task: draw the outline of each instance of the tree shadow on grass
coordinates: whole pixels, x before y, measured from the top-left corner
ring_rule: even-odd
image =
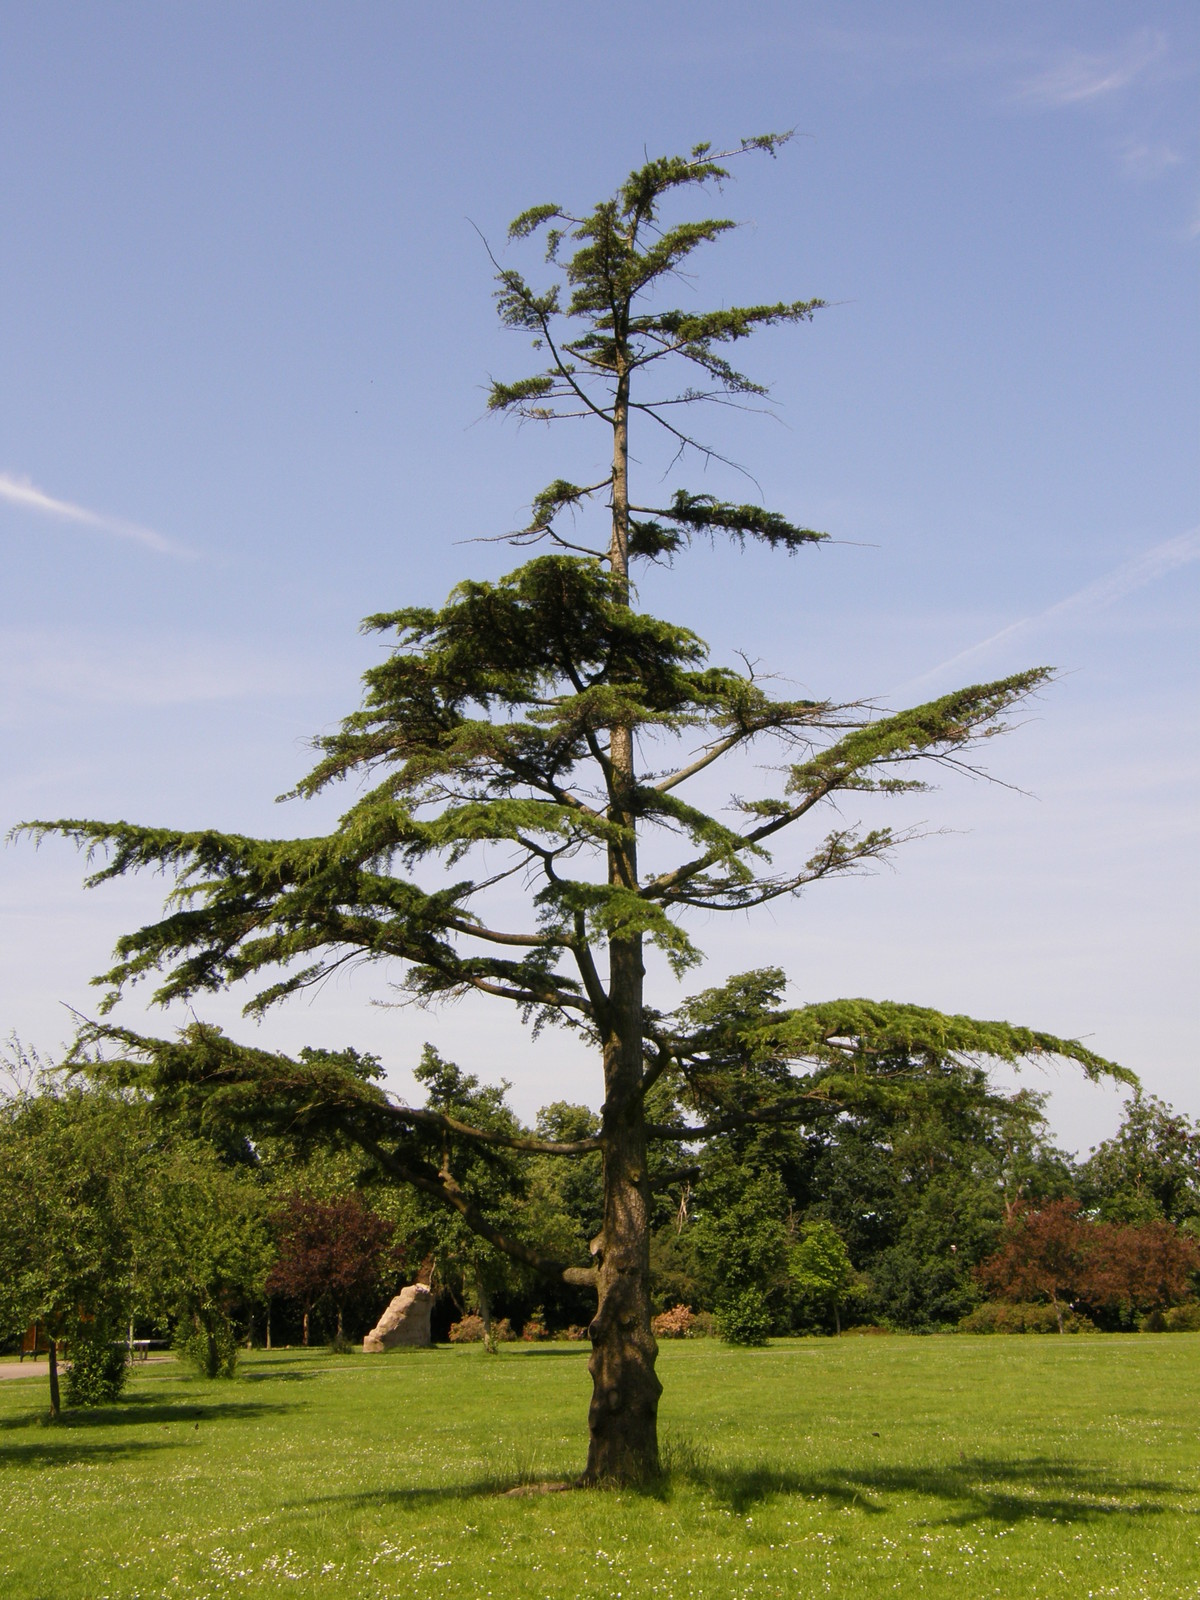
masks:
[[[312,1381],[318,1374],[312,1371],[274,1371],[269,1369],[265,1370],[239,1373],[236,1381],[254,1384],[269,1382],[288,1382],[292,1383]]]
[[[170,1448],[175,1440],[141,1440],[97,1441],[73,1438],[56,1428],[46,1430],[40,1439],[11,1444],[0,1444],[0,1467],[32,1468],[63,1467],[82,1465],[102,1466],[126,1462]]]
[[[631,1492],[667,1502],[680,1488],[697,1488],[737,1515],[774,1498],[797,1497],[875,1516],[890,1511],[894,1500],[918,1498],[936,1502],[927,1519],[931,1524],[963,1526],[989,1521],[1011,1525],[1030,1520],[1055,1520],[1061,1523],[1098,1523],[1116,1516],[1148,1517],[1180,1512],[1180,1498],[1195,1499],[1196,1491],[1166,1480],[1121,1478],[1101,1466],[1041,1457],[1021,1461],[981,1458],[938,1467],[876,1467],[807,1473],[760,1464],[713,1467],[701,1451],[678,1447],[661,1478]],[[336,1503],[364,1508],[388,1506],[416,1510],[443,1504],[504,1495],[537,1483],[537,1473],[490,1473],[460,1484],[396,1488],[326,1496],[304,1502],[308,1507]],[[1182,1514],[1197,1517],[1200,1507],[1193,1505]]]
[[[44,1410],[0,1419],[0,1436],[25,1431],[40,1433],[42,1439],[36,1447],[20,1443],[0,1444],[0,1464],[30,1448],[41,1448],[52,1454],[76,1447],[72,1436],[100,1428],[122,1428],[133,1426],[181,1427],[186,1424],[195,1429],[201,1423],[239,1422],[288,1411],[292,1408],[284,1403],[245,1401],[219,1401],[200,1403],[141,1402],[135,1396],[112,1405],[83,1409],[69,1409],[56,1421],[52,1421]],[[138,1449],[138,1444],[114,1444],[113,1449]],[[101,1450],[108,1446],[85,1446],[79,1439],[77,1447]],[[158,1448],[170,1441],[154,1441],[146,1447]]]
[[[482,1475],[474,1479],[457,1484],[430,1486],[417,1485],[403,1488],[380,1489],[312,1497],[290,1503],[289,1509],[296,1510],[335,1505],[359,1509],[390,1507],[415,1510],[432,1508],[439,1505],[498,1497],[528,1485],[530,1478],[525,1473],[497,1473]]]
[[[521,1359],[540,1358],[578,1359],[591,1355],[591,1345],[579,1343],[565,1349],[540,1346],[535,1346],[514,1350],[512,1354],[519,1355]],[[501,1350],[500,1354],[507,1353]]]
[[[1122,1478],[1100,1465],[1036,1456],[1019,1461],[983,1457],[930,1467],[880,1466],[807,1473],[758,1464],[715,1467],[699,1453],[671,1465],[661,1484],[647,1491],[668,1497],[672,1487],[686,1483],[709,1493],[735,1514],[779,1496],[801,1496],[876,1515],[887,1511],[893,1499],[918,1497],[940,1503],[942,1510],[929,1520],[953,1526],[989,1521],[1010,1524],[1039,1519],[1073,1523],[1102,1521],[1113,1516],[1147,1517],[1178,1511],[1180,1498],[1195,1499],[1196,1491],[1164,1479]],[[1194,1517],[1200,1510],[1194,1505],[1183,1513]]]

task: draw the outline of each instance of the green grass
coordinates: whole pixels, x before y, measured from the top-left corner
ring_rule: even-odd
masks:
[[[569,1477],[582,1466],[587,1350],[577,1345],[507,1347],[495,1359],[470,1346],[370,1357],[281,1352],[247,1358],[236,1380],[205,1385],[168,1364],[140,1371],[120,1406],[45,1424],[45,1380],[0,1382],[0,1592],[9,1600],[256,1595],[560,1597],[916,1596],[979,1600],[989,1597],[1198,1597],[1200,1591],[1200,1335],[1076,1337],[779,1340],[763,1351],[736,1351],[712,1341],[667,1345],[660,1356],[668,1480],[655,1494],[581,1492],[512,1498],[501,1492],[521,1481]]]

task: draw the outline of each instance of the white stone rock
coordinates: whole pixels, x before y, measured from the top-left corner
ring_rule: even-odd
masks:
[[[364,1339],[363,1350],[367,1353],[380,1353],[399,1346],[427,1346],[431,1345],[430,1322],[432,1306],[432,1294],[428,1285],[417,1283],[406,1287],[390,1301],[376,1326]]]

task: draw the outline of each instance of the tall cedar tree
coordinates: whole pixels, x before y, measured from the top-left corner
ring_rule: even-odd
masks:
[[[648,1007],[643,995],[645,946],[656,946],[679,973],[700,959],[685,926],[688,913],[744,912],[885,857],[902,837],[889,828],[836,826],[820,841],[771,859],[827,803],[913,789],[912,764],[958,767],[1049,674],[1040,668],[888,715],[870,706],[772,697],[752,672],[711,665],[695,633],[637,609],[634,563],[678,559],[698,534],[797,553],[825,537],[772,511],[681,488],[644,505],[631,485],[631,432],[643,428],[668,440],[678,459],[716,454],[686,432],[688,405],[744,403],[766,392],[729,362],[728,349],[758,330],[808,322],[823,303],[814,299],[708,310],[674,309],[669,300],[694,252],[736,226],[730,220],[670,221],[672,202],[727,179],[726,159],[754,151],[774,154],[785,138],[766,134],[729,149],[651,160],[589,213],[538,205],[512,223],[511,241],[543,233],[553,284],[540,291],[510,266],[497,270],[502,323],[531,337],[543,369],[491,388],[491,410],[529,420],[583,419],[606,435],[611,466],[598,483],[556,480],[534,497],[529,523],[510,538],[543,550],[499,582],[462,582],[441,610],[415,606],[371,617],[365,626],[395,636],[391,657],[367,673],[365,705],[318,745],[323,757],[294,793],[309,797],[340,778],[373,782],[327,837],[276,840],[79,820],[33,825],[110,853],[90,884],[147,867],[174,874],[177,887],[162,919],[120,940],[109,999],[147,972],[165,971],[156,999],[179,1001],[261,974],[267,985],[247,1005],[254,1014],[354,961],[402,964],[409,994],[426,1002],[476,991],[511,1003],[532,1023],[571,1027],[596,1048],[604,1075],[600,1132],[571,1140],[471,1127],[437,1108],[405,1107],[337,1066],[243,1049],[201,1025],[168,1042],[111,1029],[126,1063],[170,1098],[207,1097],[210,1116],[336,1124],[392,1175],[454,1210],[487,1241],[533,1268],[594,1288],[587,1482],[640,1480],[657,1471],[657,1381],[648,1274],[653,1179],[668,1176],[652,1151],[748,1122],[778,1122],[863,1098],[873,1082],[896,1089],[914,1060],[932,1070],[949,1055],[1066,1053],[1097,1074],[1110,1066],[1076,1044],[1012,1027],[860,1000],[782,1011],[775,974],[740,979],[673,1017]],[[503,1231],[474,1200],[445,1156],[457,1142],[574,1158],[601,1152],[604,1216],[587,1264],[551,1260]],[[684,798],[688,780],[764,741],[773,742],[785,769],[777,792],[735,800],[719,816]],[[488,889],[531,881],[535,882],[527,925],[504,925]],[[662,871],[639,867],[639,844],[677,852]],[[605,506],[605,535],[588,543],[589,507]],[[670,736],[690,746],[682,760],[662,767]],[[430,882],[420,869],[439,859],[449,871]]]

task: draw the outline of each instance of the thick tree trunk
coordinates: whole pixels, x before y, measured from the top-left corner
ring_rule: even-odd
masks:
[[[650,1209],[644,1110],[639,1090],[642,1071],[642,957],[640,939],[610,944],[610,999],[615,1029],[605,1048],[606,1095],[601,1130],[604,1177],[604,1215],[601,1233],[593,1245],[597,1268],[598,1308],[589,1330],[593,1348],[589,1368],[594,1385],[589,1414],[589,1451],[585,1479],[589,1483],[629,1483],[650,1480],[658,1473],[657,1409],[661,1386],[655,1372],[657,1345],[651,1330],[649,1253]]]
[[[601,1232],[593,1246],[597,1269],[598,1309],[590,1327],[593,1394],[589,1412],[589,1449],[585,1481],[592,1484],[644,1482],[658,1473],[657,1406],[662,1387],[655,1373],[657,1346],[650,1325],[649,1245],[650,1199],[646,1159],[645,1117],[640,1090],[643,1067],[643,969],[641,937],[610,937],[608,1011],[604,1055],[605,1089],[601,1134],[604,1175],[604,1214]],[[625,828],[625,839],[609,845],[608,882],[630,890],[638,887],[633,729],[625,724],[610,728],[610,819]],[[628,371],[619,363],[613,418],[612,540],[608,562],[625,599],[628,595]]]
[[[593,1349],[589,1367],[594,1386],[589,1412],[589,1450],[585,1479],[589,1484],[641,1482],[658,1472],[657,1409],[661,1386],[655,1372],[657,1345],[650,1327],[649,1238],[650,1199],[646,1172],[644,1123],[639,1100],[633,1109],[612,1104],[612,1090],[604,1114],[604,1225],[597,1243],[598,1309],[589,1329]]]
[[[309,1344],[309,1312],[306,1308],[303,1313],[302,1332],[302,1345],[307,1348]]]
[[[57,1359],[57,1340],[51,1336],[48,1340],[49,1383],[51,1416],[55,1418],[60,1417],[61,1407]]]

